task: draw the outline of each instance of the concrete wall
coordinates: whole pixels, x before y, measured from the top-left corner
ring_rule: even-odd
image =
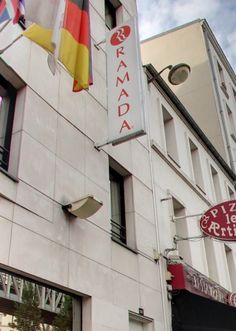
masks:
[[[5,196],[0,200],[0,228],[2,238],[0,242],[0,263],[2,267],[54,285],[84,296],[83,323],[84,330],[129,330],[129,311],[138,313],[140,307],[144,309],[145,315],[155,322],[155,329],[164,330],[164,325],[159,267],[153,260],[153,251],[156,247],[155,222],[149,166],[149,156],[146,137],[115,147],[106,147],[98,152],[94,147],[94,143],[107,141],[106,51],[106,45],[102,44],[99,50],[92,45],[105,39],[104,6],[102,1],[90,1],[93,69],[94,84],[89,90],[76,93],[71,92],[73,80],[60,64],[54,77],[47,66],[47,53],[38,46],[23,37],[7,50],[2,57],[7,66],[11,66],[27,85],[18,92],[9,173],[17,178],[17,182],[0,171],[0,193]],[[130,212],[135,219],[135,245],[142,253],[138,254],[111,241],[110,221],[109,168],[108,158],[109,154],[133,174],[132,181],[134,194],[130,197],[133,208]],[[71,217],[62,212],[62,205],[72,202],[89,192],[103,201],[103,207],[93,216],[86,220]],[[9,25],[1,34],[1,47],[20,33],[20,28]],[[124,1],[120,16],[124,21],[136,12],[135,1]],[[142,155],[141,161],[147,172],[140,169],[140,155]]]

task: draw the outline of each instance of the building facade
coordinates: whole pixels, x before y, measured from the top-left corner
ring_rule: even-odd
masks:
[[[136,15],[136,1],[90,1],[91,36],[94,84],[86,91],[71,93],[72,79],[60,64],[54,77],[49,70],[47,63],[47,52],[24,37],[16,40],[22,31],[20,26],[7,25],[0,33],[0,46],[6,48],[0,59],[0,103],[1,107],[0,182],[0,313],[1,330],[17,329],[24,318],[31,324],[32,317],[28,317],[27,312],[34,311],[34,321],[43,331],[52,329],[80,331],[97,330],[166,331],[175,328],[171,317],[173,310],[174,292],[171,284],[172,272],[170,265],[188,265],[199,275],[211,278],[210,284],[215,284],[230,294],[235,288],[235,251],[234,246],[203,237],[199,227],[200,216],[218,199],[227,200],[234,199],[235,173],[189,114],[188,110],[158,75],[152,65],[141,67],[146,120],[146,135],[127,141],[115,146],[108,144],[98,149],[94,146],[107,140],[108,135],[106,65],[106,45],[103,41],[108,30]],[[89,194],[95,196],[104,204],[93,216],[83,219],[70,215],[63,207]]]
[[[153,37],[142,42],[141,46],[142,52],[142,58],[144,63],[152,63],[159,70],[167,65],[182,62],[189,64],[191,68],[191,75],[185,84],[171,87],[186,107],[196,121],[222,156],[235,172],[235,116],[234,112],[235,106],[235,94],[236,81],[235,74],[231,66],[216,39],[206,20],[200,20],[200,19]],[[207,121],[211,117],[211,126]],[[162,77],[166,77],[165,72]]]

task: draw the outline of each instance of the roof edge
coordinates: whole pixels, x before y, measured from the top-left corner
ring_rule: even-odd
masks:
[[[190,22],[188,22],[184,24],[170,29],[158,34],[152,36],[148,38],[144,39],[140,41],[141,44],[151,40],[165,35],[176,31],[188,26],[198,23],[200,23],[206,19],[201,19],[199,18]]]

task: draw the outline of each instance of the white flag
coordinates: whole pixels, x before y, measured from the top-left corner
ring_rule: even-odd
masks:
[[[65,8],[65,1],[63,0],[59,0],[59,2],[57,10],[55,17],[53,28],[52,38],[51,42],[54,49],[54,50],[53,54],[48,54],[48,65],[53,75],[55,75],[57,66],[56,67],[57,60],[59,56],[59,51],[60,31],[61,26],[62,28],[64,14]]]
[[[45,28],[47,28],[51,29],[54,27],[55,21],[57,17],[58,8],[60,1],[61,0],[25,0],[25,19],[37,24]]]
[[[54,75],[56,71],[56,66],[58,55],[59,50],[60,32],[60,28],[62,27],[65,8],[65,0],[25,0],[25,19],[37,24],[44,28],[51,29],[52,31],[52,36],[51,43],[54,50],[52,54],[48,54],[48,63],[50,70]]]

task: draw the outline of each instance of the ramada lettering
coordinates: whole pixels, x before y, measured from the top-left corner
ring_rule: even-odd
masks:
[[[129,95],[127,91],[124,86],[126,83],[130,81],[129,73],[127,69],[127,63],[126,65],[124,58],[120,59],[120,58],[125,56],[124,47],[122,46],[116,49],[116,58],[121,60],[120,61],[117,68],[116,87],[119,88],[122,84],[118,99],[118,104],[117,113],[119,117],[119,118],[126,115],[131,109],[129,101]],[[124,118],[121,125],[119,132],[120,134],[124,129],[131,130],[132,126],[129,122],[127,118]],[[126,70],[126,72],[122,71]]]

